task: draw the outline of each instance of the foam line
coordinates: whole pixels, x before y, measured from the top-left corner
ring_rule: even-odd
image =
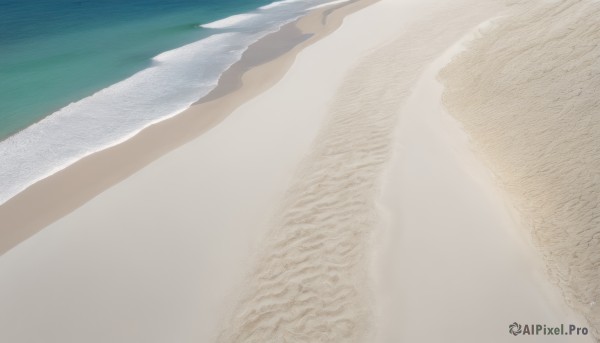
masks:
[[[146,127],[180,113],[215,87],[222,73],[240,58],[249,45],[305,14],[306,8],[321,1],[306,0],[282,11],[275,8],[235,15],[206,25],[211,28],[226,28],[241,25],[248,29],[243,32],[218,33],[201,40],[155,56],[150,67],[79,101],[72,103],[12,136],[0,142],[0,205],[31,185],[63,169],[84,157],[125,141]]]
[[[343,3],[351,1],[352,0],[336,0],[327,3],[311,7],[307,10],[312,10],[321,8],[326,7],[332,6],[334,5]]]
[[[280,6],[296,2],[301,1],[299,0],[284,0],[282,1],[277,1],[267,5],[261,7],[258,9],[265,10],[275,8]]]
[[[247,21],[255,18],[260,15],[253,13],[247,13],[235,15],[213,22],[207,24],[199,25],[204,28],[217,29],[221,29],[239,26],[241,24]]]

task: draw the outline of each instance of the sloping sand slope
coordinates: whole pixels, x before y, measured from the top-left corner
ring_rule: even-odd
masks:
[[[568,308],[557,287],[548,283],[540,258],[520,235],[509,206],[493,181],[491,173],[476,157],[467,136],[454,118],[446,112],[441,102],[443,87],[436,79],[437,74],[463,47],[462,42],[472,39],[470,34],[434,62],[421,76],[399,114],[399,121],[395,133],[394,156],[385,176],[381,205],[389,219],[382,228],[377,251],[377,266],[380,270],[378,292],[380,299],[379,342],[447,342],[478,343],[483,342],[510,343],[517,339],[507,331],[510,323],[537,323],[558,326],[563,323],[584,326],[585,320]],[[592,342],[591,336],[566,336],[554,337],[541,335],[524,337],[528,342]]]
[[[270,87],[197,138],[163,156],[55,222],[0,257],[0,341],[14,343],[107,343],[278,342],[397,342],[403,339],[416,342],[463,341],[464,336],[456,335],[472,317],[484,321],[468,338],[481,342],[511,341],[506,321],[513,314],[497,310],[507,295],[530,294],[519,304],[532,321],[567,319],[561,307],[534,293],[542,288],[529,273],[511,285],[511,292],[490,285],[492,275],[520,275],[512,266],[529,266],[529,259],[503,231],[501,223],[487,231],[478,225],[499,218],[497,204],[470,192],[466,204],[457,200],[447,209],[434,191],[452,190],[460,195],[461,185],[473,186],[463,169],[467,164],[449,160],[438,132],[422,131],[421,122],[407,120],[407,111],[439,109],[439,92],[425,97],[431,84],[418,82],[429,65],[474,27],[503,9],[498,1],[468,0],[383,0],[348,17],[338,31],[300,52],[285,76],[274,85],[266,81],[273,72],[272,62],[252,70]],[[473,72],[457,61],[450,91],[460,100],[464,91],[472,92],[479,104],[486,95],[495,103],[494,110],[517,95],[496,99],[503,92],[465,88],[462,76]],[[382,181],[390,162],[420,176],[400,174],[383,186],[396,197],[380,203]],[[393,160],[397,133],[403,133],[412,159]],[[420,227],[437,231],[444,216],[457,219],[452,230],[438,232],[433,242]],[[474,299],[466,316],[453,310],[471,293]],[[382,247],[394,252],[386,262],[372,255]],[[540,99],[528,97],[526,87],[517,111]],[[429,158],[432,165],[452,165],[448,170],[420,169]],[[394,279],[387,291],[380,291],[386,275]],[[446,252],[450,257],[440,263],[426,263]],[[478,265],[470,251],[486,256]],[[492,78],[497,73],[475,70],[480,75]],[[470,205],[481,211],[471,220]],[[507,50],[524,42],[517,41],[497,52]],[[509,118],[512,131],[520,118]],[[482,317],[493,311],[493,321]],[[420,330],[438,330],[422,336]],[[426,293],[438,289],[437,298]],[[386,208],[400,217],[389,217]],[[467,118],[476,111],[466,109]]]
[[[491,26],[440,74],[447,88],[444,99],[451,112],[464,126],[519,210],[524,226],[546,261],[550,276],[562,289],[569,304],[584,314],[593,326],[596,337],[600,338],[600,211],[600,47],[600,3],[596,1],[567,0],[533,2],[515,6],[514,11]]]

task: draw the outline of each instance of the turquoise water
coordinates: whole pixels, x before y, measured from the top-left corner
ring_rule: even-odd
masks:
[[[0,0],[0,140],[67,105],[129,76],[149,66],[153,57],[160,53],[206,37],[211,32],[198,26],[234,14],[248,11],[271,2],[266,0],[125,0]]]
[[[31,0],[0,0],[0,205],[36,182],[74,163],[83,157],[123,142],[149,126],[178,114],[215,88],[222,73],[240,59],[246,49],[254,42],[305,14],[311,8],[330,0],[283,0],[274,2],[259,0]]]

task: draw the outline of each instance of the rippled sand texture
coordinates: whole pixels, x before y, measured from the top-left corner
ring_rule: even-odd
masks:
[[[376,206],[377,191],[383,166],[390,156],[391,135],[395,125],[398,111],[423,67],[466,32],[489,14],[490,8],[468,9],[465,6],[476,1],[463,1],[443,6],[426,18],[427,22],[413,27],[393,43],[376,51],[361,61],[355,69],[351,70],[331,106],[328,119],[321,131],[287,195],[278,217],[264,244],[255,270],[244,287],[244,295],[231,320],[219,338],[219,342],[337,342],[359,342],[365,339],[370,326],[369,319],[373,311],[369,292],[368,273],[370,236],[379,221]]]
[[[600,23],[600,2],[568,0],[515,6],[513,14],[497,21],[470,44],[468,49],[457,57],[440,73],[446,88],[444,101],[452,114],[462,122],[468,133],[514,201],[527,227],[531,229],[533,240],[545,258],[551,278],[561,287],[568,303],[585,315],[594,329],[596,338],[600,338],[600,211]]]

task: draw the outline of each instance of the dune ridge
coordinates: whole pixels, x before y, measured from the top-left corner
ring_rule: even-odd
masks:
[[[254,270],[244,287],[244,291],[231,319],[225,326],[218,342],[360,342],[371,336],[371,321],[376,307],[370,294],[369,265],[371,258],[372,232],[380,225],[377,203],[382,171],[390,158],[393,133],[401,106],[410,93],[412,86],[426,66],[470,29],[500,8],[489,2],[462,1],[429,10],[427,17],[411,26],[391,42],[362,59],[354,69],[349,71],[330,107],[327,120],[320,131],[293,182],[266,238]],[[443,22],[448,25],[430,25]]]
[[[600,123],[598,90],[600,85],[600,47],[597,42],[600,37],[600,2],[568,0],[555,2],[523,2],[516,4],[510,14],[497,20],[468,45],[468,49],[457,56],[439,75],[446,87],[444,102],[451,114],[460,121],[514,204],[523,224],[546,263],[549,276],[561,289],[568,304],[586,317],[596,338],[600,339],[600,254]]]

